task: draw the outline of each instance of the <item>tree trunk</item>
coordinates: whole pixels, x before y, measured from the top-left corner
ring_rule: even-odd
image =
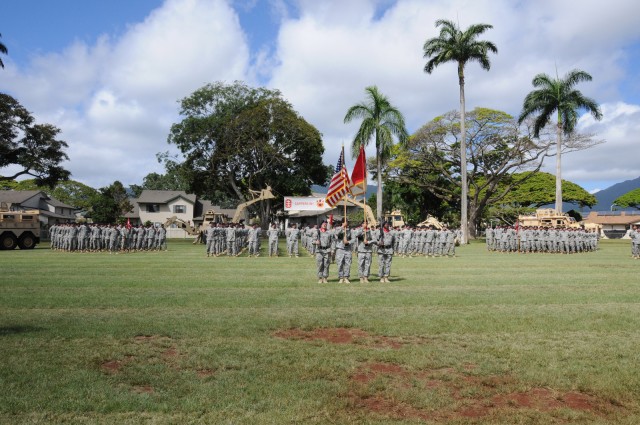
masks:
[[[463,64],[459,64],[458,67],[460,94],[460,102],[461,122],[460,120],[461,136],[460,151],[461,157],[461,216],[462,244],[466,244],[468,241],[469,228],[468,211],[468,195],[467,172],[466,141],[465,114],[464,76],[463,68]]]
[[[559,118],[557,126],[557,142],[556,165],[556,198],[555,207],[556,213],[561,214],[563,211],[562,186],[561,167],[561,158],[562,136],[562,124]]]
[[[376,140],[376,156],[377,178],[377,206],[376,210],[377,216],[377,220],[382,224],[383,215],[382,212],[382,181],[381,177],[382,163],[380,153],[379,145]],[[377,140],[377,132],[376,134],[376,138]]]

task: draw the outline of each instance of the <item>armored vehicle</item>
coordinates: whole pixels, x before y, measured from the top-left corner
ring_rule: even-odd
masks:
[[[0,249],[5,250],[15,249],[16,245],[22,249],[33,249],[40,241],[40,231],[39,210],[11,211],[5,204],[0,207]]]
[[[520,215],[518,219],[520,226],[525,226],[530,227],[532,226],[558,228],[577,228],[581,227],[579,223],[577,223],[575,219],[566,214],[556,212],[555,209],[548,208],[546,209],[537,209],[534,215]]]

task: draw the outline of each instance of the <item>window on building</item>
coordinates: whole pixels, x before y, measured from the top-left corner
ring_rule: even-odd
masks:
[[[186,205],[174,205],[173,208],[173,213],[179,214],[183,214],[186,213]]]
[[[147,204],[147,212],[151,213],[160,212],[160,205],[158,204]]]

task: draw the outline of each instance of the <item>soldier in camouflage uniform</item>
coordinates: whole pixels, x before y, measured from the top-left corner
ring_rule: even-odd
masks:
[[[338,271],[339,283],[350,283],[349,276],[350,278],[350,270],[352,262],[352,252],[351,250],[352,234],[351,230],[348,226],[347,220],[345,219],[341,227],[335,230],[336,261]]]
[[[369,277],[372,260],[372,246],[376,243],[372,238],[371,232],[365,224],[364,222],[363,225],[354,232],[354,237],[357,242],[358,273],[360,279],[360,283],[369,283],[368,277]]]
[[[269,251],[269,257],[278,257],[278,238],[279,232],[277,228],[275,223],[273,223],[270,229],[267,230],[268,243]]]
[[[294,257],[299,257],[299,244],[300,230],[298,229],[296,224],[292,224],[289,230],[287,238],[287,242],[289,257],[296,256]]]
[[[329,274],[331,241],[333,239],[333,235],[332,231],[328,229],[327,222],[323,221],[319,229],[316,230],[315,240],[316,250],[316,260],[318,283],[327,283],[327,279]]]
[[[207,257],[212,257],[215,255],[214,246],[215,224],[211,221],[208,228],[204,231],[206,242],[206,253]]]
[[[389,223],[385,222],[381,231],[378,241],[378,257],[379,269],[378,274],[381,283],[390,283],[389,278],[391,269],[391,265],[396,241],[396,236],[389,227]]]
[[[260,236],[261,230],[257,224],[254,224],[252,228],[249,229],[247,238],[248,240],[248,255],[249,257],[253,256],[258,257],[260,248]]]

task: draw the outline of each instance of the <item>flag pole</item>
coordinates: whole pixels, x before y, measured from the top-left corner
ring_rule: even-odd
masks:
[[[343,178],[343,203],[344,207],[343,212],[343,225],[346,224],[347,220],[347,201],[346,203],[347,196],[346,183],[347,183],[346,179]],[[348,171],[347,173],[345,161],[343,161],[343,170],[342,170],[348,177]],[[344,159],[344,143],[342,146],[342,156]],[[345,242],[346,240],[346,232],[345,230],[344,236]]]

